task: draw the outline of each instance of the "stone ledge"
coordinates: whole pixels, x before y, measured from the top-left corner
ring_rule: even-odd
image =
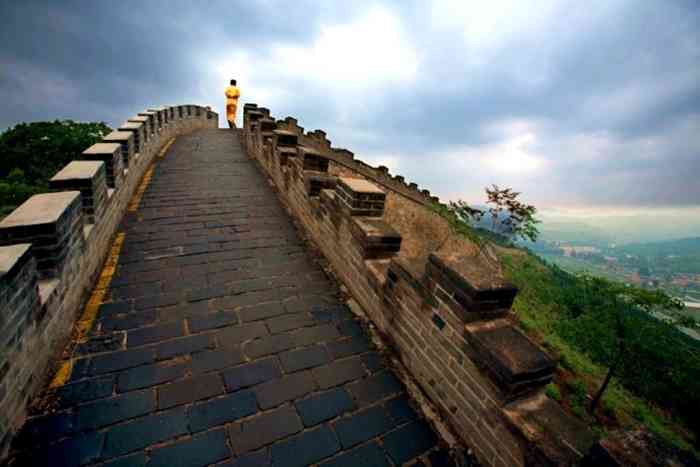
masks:
[[[550,382],[556,365],[555,361],[539,346],[529,339],[526,335],[507,320],[502,319],[487,321],[481,321],[465,325],[465,338],[472,348],[466,351],[474,354],[472,359],[491,374],[495,382],[502,390],[506,398],[511,398],[532,392],[535,389],[543,386]]]
[[[584,423],[570,416],[556,403],[541,392],[531,397],[513,402],[505,406],[502,410],[503,415],[513,430],[527,441],[528,447],[528,465],[547,466],[570,466],[578,464],[594,443],[594,437]]]
[[[387,223],[381,219],[362,217],[353,217],[349,225],[351,233],[361,246],[364,259],[378,259],[391,257],[400,251],[401,243],[402,239],[400,234]]]

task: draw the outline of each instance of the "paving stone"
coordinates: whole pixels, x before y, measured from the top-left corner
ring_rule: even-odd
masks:
[[[224,371],[223,375],[227,391],[231,392],[236,390],[265,382],[277,378],[281,376],[281,371],[276,358],[271,357],[240,366]]]
[[[308,313],[295,313],[297,314],[286,315],[275,318],[269,319],[265,322],[271,334],[274,334],[286,331],[314,325],[317,321]]]
[[[193,437],[161,448],[157,448],[151,451],[148,467],[170,467],[180,465],[191,467],[196,467],[205,466],[225,459],[230,457],[230,451],[226,443],[226,431],[223,429],[217,429]]]
[[[259,385],[254,388],[258,401],[260,407],[264,410],[281,404],[284,402],[299,398],[313,391],[316,387],[310,372],[298,372],[281,378],[269,381]]]
[[[117,331],[137,328],[153,324],[156,321],[157,315],[154,310],[128,314],[124,316],[120,316],[108,317],[100,321],[100,326],[103,331]]]
[[[184,376],[188,368],[187,363],[178,363],[164,362],[155,364],[142,366],[130,369],[119,374],[117,382],[117,392],[124,392],[152,386],[181,378]]]
[[[147,460],[145,452],[140,452],[134,454],[117,459],[101,464],[104,467],[145,467],[147,464]]]
[[[132,310],[133,303],[130,301],[119,301],[115,302],[105,303],[99,307],[97,316],[101,319],[110,316],[127,313]]]
[[[350,311],[346,305],[326,306],[313,306],[311,312],[315,319],[322,322],[340,322],[346,320],[352,320],[354,317],[353,313]]]
[[[269,467],[271,464],[270,454],[268,449],[262,449],[262,450],[245,454],[226,463],[218,465],[216,467]]]
[[[225,346],[237,345],[245,341],[268,335],[268,331],[264,323],[259,322],[241,325],[229,327],[217,332],[217,341],[220,345]]]
[[[401,396],[388,400],[384,405],[391,418],[397,424],[404,423],[418,418],[418,414],[409,403],[407,396]]]
[[[334,359],[337,359],[360,353],[369,350],[369,343],[365,336],[361,337],[354,337],[329,343],[328,347],[331,354]]]
[[[257,412],[257,405],[255,395],[252,391],[245,390],[202,402],[195,403],[190,409],[189,415],[190,419],[190,428],[193,432],[200,431],[215,426],[230,422],[253,414]]]
[[[263,337],[246,343],[244,347],[244,352],[249,358],[254,359],[264,356],[282,352],[296,346],[294,338],[289,334],[279,334]]]
[[[429,426],[424,422],[415,421],[408,424],[389,434],[382,439],[384,447],[395,464],[400,465],[420,455],[433,447],[437,442],[436,436]]]
[[[343,453],[329,461],[319,464],[319,467],[390,467],[390,466],[383,451],[375,441],[373,441],[349,451]]]
[[[155,400],[155,394],[150,390],[145,391],[134,392],[113,397],[93,402],[79,406],[76,410],[77,428],[82,431],[92,430],[118,422],[126,420],[149,413],[155,410],[156,405]]]
[[[290,373],[326,364],[330,362],[329,356],[325,346],[321,345],[314,346],[298,350],[293,350],[285,352],[279,355],[280,360],[283,368],[286,373]]]
[[[170,294],[161,293],[153,296],[138,298],[134,301],[134,308],[137,310],[144,310],[152,308],[163,307],[177,304],[181,299],[180,293]]]
[[[302,430],[302,424],[293,407],[289,406],[285,406],[259,415],[248,420],[232,424],[229,431],[231,443],[235,453],[240,455],[250,451],[254,451],[273,442],[296,433]]]
[[[383,356],[377,352],[368,352],[361,356],[365,368],[371,372],[375,372],[380,370],[384,368]]]
[[[74,433],[77,429],[77,423],[73,414],[65,412],[61,413],[53,414],[29,418],[18,436],[17,442],[23,446],[33,446],[46,443],[66,436]]]
[[[183,322],[173,322],[164,324],[141,328],[131,330],[127,332],[127,346],[130,348],[177,337],[182,336],[184,331]]]
[[[245,360],[240,349],[232,348],[227,348],[219,350],[212,350],[200,352],[192,356],[192,369],[195,374],[218,370],[237,365],[244,362]]]
[[[335,434],[329,426],[324,425],[301,434],[279,442],[272,445],[270,451],[274,467],[303,467],[315,463],[332,455],[340,450],[340,446]]]
[[[84,402],[102,398],[112,395],[114,384],[116,379],[116,375],[106,375],[108,376],[99,377],[65,385],[58,388],[53,392],[57,406],[62,407],[66,407],[75,405]]]
[[[245,322],[257,321],[285,314],[287,311],[283,306],[281,302],[274,302],[240,310],[239,313],[242,321]]]
[[[305,426],[309,427],[333,418],[353,409],[354,405],[352,399],[345,389],[341,388],[335,388],[335,389],[317,394],[306,399],[300,400],[295,403],[296,408]]]
[[[215,346],[214,336],[206,334],[200,334],[176,339],[159,344],[155,347],[157,359],[162,360],[169,359],[176,356],[188,354],[194,354],[209,349],[213,349]]]
[[[238,323],[238,317],[237,313],[228,311],[223,311],[219,312],[216,312],[204,315],[199,315],[194,317],[188,318],[188,325],[191,333],[198,333],[205,330],[213,329],[233,325]]]
[[[96,461],[100,456],[104,436],[102,433],[92,432],[64,440],[31,454],[32,458],[31,463],[26,465],[60,467],[74,467],[87,464]]]
[[[336,326],[329,324],[324,324],[322,325],[300,329],[292,334],[292,335],[297,346],[304,346],[324,342],[330,342],[340,337],[340,334]]]
[[[381,406],[375,406],[347,417],[342,418],[335,423],[335,429],[344,450],[378,436],[390,430],[395,426],[385,409]]]
[[[345,336],[354,337],[361,337],[365,335],[365,331],[364,331],[357,321],[342,321],[337,326],[339,331],[341,335]]]
[[[200,375],[167,385],[160,386],[158,389],[158,406],[160,410],[178,405],[212,397],[223,394],[224,390],[221,376],[217,374],[210,374],[206,375]]]
[[[97,375],[130,368],[154,362],[155,360],[155,352],[153,348],[141,348],[130,350],[120,351],[102,355],[95,356],[91,358],[90,369],[90,374]]]
[[[337,361],[325,366],[318,367],[313,369],[312,373],[316,381],[321,389],[327,389],[357,379],[362,378],[366,373],[358,356],[346,359]]]
[[[185,409],[183,408],[151,415],[129,423],[117,425],[107,430],[105,442],[102,453],[103,458],[107,459],[129,453],[134,451],[188,433],[188,422]]]
[[[105,335],[92,336],[85,342],[78,343],[75,347],[75,355],[81,356],[99,353],[112,352],[122,350],[125,339],[124,338],[125,336],[123,332],[116,332],[111,334]]]
[[[391,373],[385,370],[374,374],[364,379],[348,384],[347,387],[360,407],[375,402],[388,396],[403,391],[403,387],[397,378]]]

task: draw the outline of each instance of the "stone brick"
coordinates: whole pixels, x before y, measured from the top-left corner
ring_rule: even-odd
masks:
[[[375,441],[373,441],[349,451],[341,453],[340,455],[329,461],[319,464],[319,467],[390,467],[390,466],[383,451]]]
[[[344,388],[336,388],[329,391],[323,392],[308,398],[296,402],[295,405],[300,415],[305,426],[309,427],[343,414],[344,412],[352,410],[354,406],[352,399]]]
[[[96,375],[125,369],[151,363],[155,360],[155,353],[153,348],[140,348],[137,349],[121,351],[95,356],[90,359],[90,373]]]
[[[364,352],[370,349],[368,339],[363,336],[361,337],[354,337],[334,342],[328,344],[328,348],[333,358],[337,359],[360,353]]]
[[[335,434],[331,428],[325,425],[279,442],[272,445],[271,450],[272,461],[275,466],[286,467],[303,467],[315,463],[332,455],[341,449]]]
[[[127,347],[135,347],[172,338],[181,336],[184,331],[182,322],[174,322],[153,326],[129,330],[127,334]]]
[[[299,372],[261,384],[254,389],[258,400],[259,406],[263,409],[271,408],[281,404],[284,402],[299,398],[313,391],[316,387],[310,372]]]
[[[84,465],[94,462],[100,458],[101,449],[104,437],[103,433],[92,432],[63,440],[58,443],[39,450],[31,454],[32,459],[25,465],[41,465],[61,467]]]
[[[400,465],[422,454],[432,448],[437,443],[437,439],[434,433],[425,422],[415,421],[390,433],[382,439],[384,447],[395,464]]]
[[[243,325],[229,327],[217,332],[217,340],[221,346],[236,346],[240,343],[267,335],[268,331],[263,322],[257,322]]]
[[[390,395],[403,391],[403,387],[396,377],[388,371],[383,371],[374,374],[362,380],[351,383],[347,385],[348,390],[350,391],[357,403],[361,406],[369,404],[384,398]]]
[[[354,357],[334,362],[328,365],[312,369],[312,373],[320,388],[325,389],[345,383],[365,376],[366,374],[359,357]]]
[[[322,325],[300,329],[292,334],[296,346],[303,346],[325,342],[330,342],[340,337],[340,335],[336,327],[331,324],[324,324]]]
[[[217,374],[211,374],[197,376],[180,381],[158,387],[158,405],[159,409],[169,408],[178,405],[209,398],[223,394],[224,390],[221,376]]]
[[[395,398],[388,400],[384,405],[391,418],[397,424],[404,423],[418,418],[418,415],[409,402],[408,398],[405,396],[400,396]]]
[[[189,413],[190,421],[190,429],[193,431],[200,431],[215,426],[234,421],[239,419],[257,413],[257,407],[255,395],[252,391],[246,390],[201,402],[195,403],[190,409]]]
[[[49,181],[49,186],[52,190],[59,191],[67,191],[76,190],[81,192],[81,202],[82,210],[87,222],[95,224],[97,220],[101,219],[106,208],[107,196],[107,188],[106,169],[103,161],[72,161],[52,177]]]
[[[278,302],[263,304],[255,307],[242,309],[239,313],[243,322],[248,322],[261,320],[285,314],[286,311],[282,304]]]
[[[265,382],[281,376],[281,371],[276,358],[271,357],[240,366],[224,371],[223,375],[227,391],[233,391]]]
[[[205,350],[215,348],[214,336],[202,334],[189,336],[172,340],[158,344],[155,348],[157,359],[161,360],[171,358],[179,355],[190,354],[194,354]]]
[[[151,451],[150,456],[149,467],[169,467],[177,465],[198,466],[205,466],[225,459],[230,457],[230,451],[226,442],[226,433],[224,429],[217,429],[193,437],[161,448],[157,448]]]
[[[185,374],[188,368],[187,364],[183,363],[176,363],[165,362],[155,364],[140,366],[123,372],[118,375],[117,388],[117,392],[124,392],[148,387],[182,378]]]
[[[96,160],[105,162],[106,176],[106,181],[109,188],[118,189],[123,183],[123,158],[121,150],[121,145],[116,143],[96,143],[81,153],[81,160]]]
[[[97,401],[79,406],[76,410],[77,425],[80,431],[92,430],[121,421],[127,420],[154,411],[156,406],[154,393],[150,390],[145,391],[135,392]]]
[[[330,361],[326,348],[320,345],[310,347],[299,350],[293,350],[285,352],[279,355],[282,366],[286,373],[290,373],[326,364]]]
[[[201,315],[188,319],[189,330],[193,333],[197,333],[206,330],[232,325],[238,323],[238,317],[236,313],[232,312],[218,312],[205,315]]]
[[[100,377],[64,385],[57,388],[53,393],[56,402],[59,407],[68,407],[91,400],[103,398],[112,395],[114,385],[116,377],[115,375],[107,375],[109,376]]]
[[[232,347],[219,350],[210,350],[197,353],[192,356],[192,369],[195,374],[218,370],[243,363],[245,360],[240,350]]]
[[[106,459],[130,453],[130,452],[188,433],[188,423],[185,409],[183,408],[151,415],[129,423],[118,425],[109,429],[106,433],[106,437],[102,453],[102,457]]]
[[[356,445],[385,433],[394,427],[394,424],[382,406],[375,406],[344,418],[342,418],[335,423],[335,429],[337,434],[344,449],[350,448]]]
[[[316,320],[308,313],[297,313],[290,315],[282,316],[275,318],[269,319],[265,322],[269,330],[273,334],[309,326],[316,324]]]
[[[230,428],[230,441],[236,454],[239,455],[255,450],[296,433],[302,430],[302,425],[294,409],[289,406],[284,406],[244,421],[232,424]]]
[[[280,334],[259,338],[245,344],[244,351],[247,356],[253,359],[272,354],[279,353],[292,348],[297,345],[292,335],[288,334]]]

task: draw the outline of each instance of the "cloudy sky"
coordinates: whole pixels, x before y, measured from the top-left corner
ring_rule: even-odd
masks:
[[[645,210],[649,207],[687,209],[697,215],[700,202],[700,4],[697,0],[475,1],[464,0],[375,2],[245,1],[25,1],[0,2],[3,25],[0,31],[0,129],[25,121],[54,119],[103,120],[114,126],[146,106],[196,102],[223,111],[223,88],[231,77],[238,78],[243,101],[268,106],[276,117],[295,116],[306,129],[324,128],[335,146],[349,148],[368,163],[385,165],[443,197],[481,202],[483,186],[494,183],[516,187],[526,200],[544,208]]]

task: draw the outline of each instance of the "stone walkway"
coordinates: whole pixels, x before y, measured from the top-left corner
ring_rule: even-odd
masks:
[[[75,365],[67,383],[43,395],[50,408],[37,409],[17,440],[21,453],[13,465],[198,466],[301,466],[315,464],[334,466],[447,465],[444,452],[436,449],[436,436],[410,406],[400,382],[385,365],[352,313],[338,301],[334,286],[307,254],[289,219],[262,175],[240,149],[235,132],[228,130],[207,130],[177,139],[157,165],[137,212],[127,214],[122,227],[125,237],[116,270],[88,341],[74,348]]]

